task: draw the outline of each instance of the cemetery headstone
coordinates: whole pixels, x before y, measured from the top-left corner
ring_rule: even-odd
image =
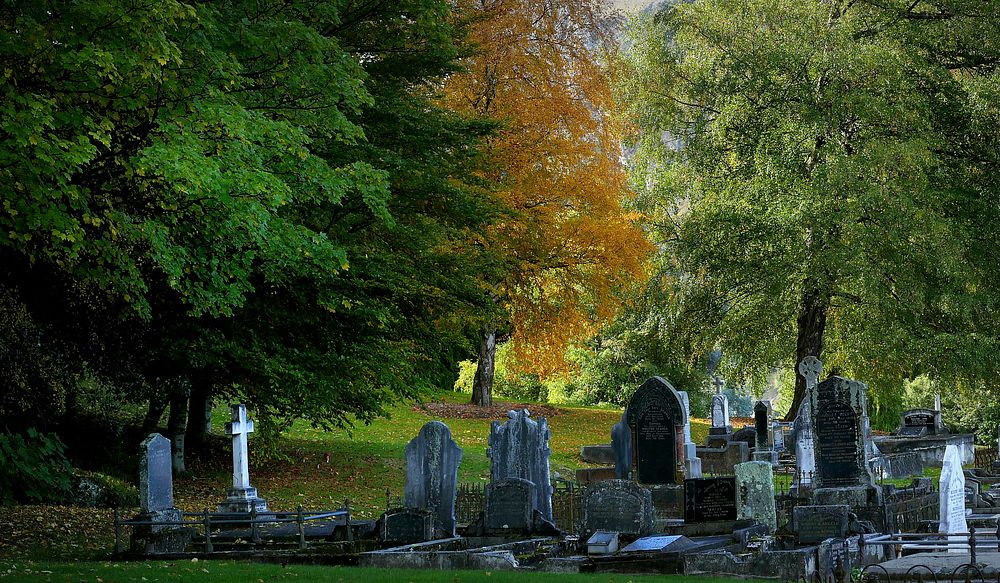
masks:
[[[677,391],[665,380],[660,377],[653,377],[644,382],[633,395],[622,416],[631,438],[625,441],[622,428],[616,427],[612,434],[616,460],[627,461],[630,468],[634,458],[635,472],[634,476],[640,483],[653,484],[675,484],[678,460],[682,458],[683,450],[677,451],[683,443],[684,409]],[[621,471],[617,475],[629,475],[632,473]],[[630,453],[630,458],[625,458],[626,448]],[[628,447],[621,447],[627,441]]]
[[[728,398],[722,394],[717,394],[712,396],[711,415],[711,425],[713,429],[723,429],[725,433],[732,433],[732,428],[730,424],[729,413]]]
[[[218,507],[219,512],[247,513],[254,509],[258,512],[267,512],[266,500],[258,497],[256,489],[250,483],[248,465],[248,435],[255,430],[252,420],[248,420],[246,407],[243,403],[231,405],[232,420],[225,425],[226,434],[231,435],[233,440],[233,481],[227,497]]]
[[[800,505],[793,508],[792,529],[796,534],[798,543],[803,545],[819,543],[829,538],[845,538],[849,535],[850,513],[850,507],[846,505]]]
[[[380,521],[381,530],[380,535],[381,541],[402,544],[407,544],[427,541],[434,539],[435,523],[434,513],[417,508],[397,508],[384,513]]]
[[[806,393],[797,413],[793,426],[793,432],[795,436],[796,458],[796,473],[794,487],[798,493],[811,489],[813,476],[815,472],[815,457],[814,428],[812,422],[812,408],[810,404],[810,394],[818,382],[818,378],[822,371],[822,363],[816,356],[806,356],[799,364],[797,368],[798,372],[805,380]]]
[[[140,477],[139,481],[140,499],[140,519],[156,522],[179,522],[182,518],[180,510],[175,507],[173,498],[171,444],[169,440],[157,433],[152,433],[140,445]],[[153,525],[150,531],[157,532],[171,528],[171,525]]]
[[[684,520],[688,523],[723,521],[733,521],[737,519],[736,496],[736,483],[734,477],[717,477],[715,478],[687,479],[684,483]]]
[[[817,463],[815,480],[817,488],[846,488],[858,486],[869,486],[873,484],[865,439],[866,407],[866,384],[837,376],[832,376],[815,386],[810,392],[810,403]]]
[[[632,479],[633,475],[632,468],[632,437],[631,430],[627,424],[625,412],[621,420],[613,426],[611,434],[612,442],[612,448],[615,465],[616,478],[626,480]]]
[[[962,465],[961,455],[956,445],[948,445],[945,452],[939,484],[939,501],[940,507],[939,532],[943,534],[964,533],[968,532],[965,503],[965,477]],[[954,543],[964,541],[966,536],[949,536],[949,553],[967,552],[967,545],[959,545]]]
[[[633,535],[643,535],[653,531],[655,514],[650,491],[631,481],[617,479],[600,482],[586,488],[582,501],[582,521],[586,532],[609,531]]]
[[[521,478],[533,484],[533,492],[529,510],[537,510],[544,520],[552,522],[552,487],[550,481],[550,452],[549,441],[551,434],[546,419],[540,418],[537,422],[531,419],[528,410],[509,411],[507,422],[501,424],[498,420],[492,423],[487,453],[491,460],[491,476],[493,484],[509,478]]]
[[[691,414],[689,398],[687,392],[683,391],[678,391],[684,411],[684,421],[683,430],[684,440],[683,444],[684,458],[684,474],[686,478],[700,478],[702,475],[702,465],[697,453],[697,446],[693,441],[691,437],[691,429],[690,422]]]
[[[900,425],[895,434],[902,437],[921,437],[929,435],[937,435],[947,433],[947,431],[942,423],[940,411],[931,409],[913,409],[902,412]]]
[[[771,437],[772,428],[771,411],[770,403],[766,401],[758,401],[754,407],[754,417],[755,449],[753,455],[753,461],[762,461],[774,464],[778,464],[778,457],[777,452],[773,449]]]
[[[532,530],[534,497],[536,490],[535,484],[528,480],[520,478],[506,478],[488,485],[486,491],[485,526],[488,533],[517,532],[527,532]]]
[[[993,462],[992,467],[994,474],[1000,474],[1000,427],[998,427],[998,438],[997,447],[998,455],[997,460]]]
[[[411,508],[420,508],[433,512],[437,529],[447,536],[455,536],[455,504],[459,466],[463,453],[461,449],[454,440],[447,425],[439,421],[431,421],[424,425],[417,436],[412,439],[405,447],[406,479],[404,490],[404,506]]]
[[[773,477],[773,467],[769,462],[751,461],[735,466],[737,519],[751,519],[758,523],[767,526],[772,532],[777,528],[777,523]]]

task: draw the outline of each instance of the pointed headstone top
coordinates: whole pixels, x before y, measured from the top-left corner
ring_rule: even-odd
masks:
[[[822,361],[815,356],[810,355],[802,359],[798,366],[798,371],[805,379],[807,389],[817,384],[817,380],[821,374],[823,365]]]

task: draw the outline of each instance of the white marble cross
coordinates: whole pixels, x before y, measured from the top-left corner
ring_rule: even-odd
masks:
[[[810,389],[817,384],[818,378],[822,372],[822,362],[816,357],[811,355],[802,359],[798,366],[798,372],[805,378],[806,386],[806,390]]]
[[[250,488],[248,465],[248,435],[254,431],[253,421],[247,418],[246,405],[242,404],[232,405],[232,421],[225,424],[225,433],[233,436],[233,489],[246,489]]]

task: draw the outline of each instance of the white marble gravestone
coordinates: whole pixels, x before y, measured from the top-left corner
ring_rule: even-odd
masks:
[[[812,418],[811,407],[809,402],[811,390],[818,384],[818,378],[822,371],[822,362],[814,356],[807,356],[798,364],[798,372],[805,380],[806,393],[795,418],[796,450],[796,469],[797,479],[796,484],[798,488],[810,488],[812,484],[812,478],[815,472],[815,450],[813,438]]]
[[[254,509],[258,512],[267,512],[266,501],[258,497],[256,488],[250,485],[248,463],[248,436],[254,429],[253,422],[247,418],[246,406],[242,403],[232,405],[232,420],[225,425],[225,433],[232,436],[233,442],[233,481],[227,497],[218,507],[220,512],[246,513]]]
[[[942,470],[939,483],[939,495],[940,511],[939,532],[943,534],[968,533],[968,528],[966,520],[965,495],[965,477],[962,465],[961,455],[956,445],[948,445],[944,456]],[[960,553],[967,552],[968,544],[955,544],[967,540],[966,535],[962,534],[958,536],[949,536],[949,553]]]

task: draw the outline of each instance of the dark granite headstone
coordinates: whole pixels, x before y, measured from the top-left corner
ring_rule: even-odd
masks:
[[[844,538],[848,536],[850,508],[846,505],[800,505],[793,508],[792,530],[796,533],[799,544],[817,544],[829,538]]]
[[[489,533],[506,532],[529,532],[532,527],[532,500],[535,490],[534,484],[527,480],[519,478],[508,478],[501,481],[489,484],[486,491],[485,527]]]
[[[931,409],[912,409],[902,412],[901,417],[900,426],[897,428],[896,435],[906,437],[919,437],[930,435],[946,434],[947,432],[942,423],[940,411]]]
[[[685,414],[683,405],[677,391],[665,380],[659,377],[653,377],[644,382],[632,397],[624,414],[624,418],[632,434],[637,482],[651,484],[670,484],[677,483],[678,444],[683,442],[683,426],[685,422]]]
[[[153,513],[174,508],[172,479],[171,442],[160,434],[152,433],[140,444],[140,508],[142,513]]]
[[[722,521],[733,521],[737,518],[735,477],[720,477],[716,478],[688,479],[684,483],[685,493],[684,520],[689,523]]]
[[[591,532],[602,530],[637,535],[651,533],[653,529],[655,515],[650,491],[630,481],[622,480],[607,480],[588,487],[584,494],[582,502],[582,518],[585,532]]]
[[[533,484],[533,492],[530,499],[529,516],[532,510],[537,510],[543,519],[552,522],[552,487],[550,481],[550,454],[549,441],[551,434],[545,419],[541,418],[537,421],[530,419],[530,413],[526,410],[508,412],[508,421],[502,424],[498,421],[492,423],[487,455],[491,458],[491,481],[495,484],[509,478],[519,478]]]
[[[406,481],[404,489],[404,505],[410,508],[420,508],[431,512],[435,515],[436,527],[447,536],[455,536],[455,503],[459,465],[462,458],[462,450],[452,438],[449,428],[441,421],[431,421],[424,425],[417,436],[408,443],[405,449],[406,471]]]
[[[816,437],[816,460],[820,486],[825,488],[834,487],[850,487],[860,485],[863,471],[863,450],[859,452],[859,436],[861,429],[858,418],[853,409],[846,402],[832,401],[821,404],[814,422]]]
[[[764,402],[758,401],[754,407],[754,421],[756,449],[761,450],[766,450],[770,449],[769,436],[769,427],[770,421],[768,417],[768,407]]]
[[[434,539],[434,527],[435,517],[433,513],[415,508],[396,508],[383,514],[381,522],[381,539],[386,542],[405,544],[428,541]]]

